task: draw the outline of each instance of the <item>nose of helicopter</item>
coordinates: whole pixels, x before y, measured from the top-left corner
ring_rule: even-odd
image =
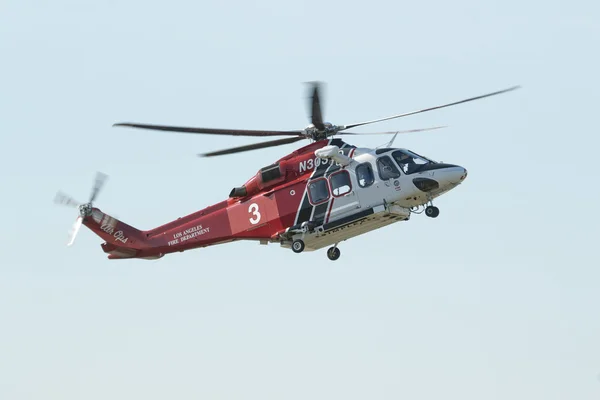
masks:
[[[467,171],[464,167],[460,166],[451,166],[441,171],[440,175],[442,175],[442,179],[447,183],[452,184],[459,184],[465,179],[467,175]]]
[[[421,172],[430,173],[429,178],[422,175],[413,179],[413,182],[418,189],[425,192],[428,192],[451,187],[454,187],[463,182],[467,175],[467,170],[463,167],[457,165],[447,164],[437,164],[429,167],[426,171]]]

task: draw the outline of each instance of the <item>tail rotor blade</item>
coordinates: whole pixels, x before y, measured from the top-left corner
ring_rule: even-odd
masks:
[[[63,205],[68,207],[77,208],[81,203],[78,202],[70,196],[65,194],[61,192],[58,192],[55,197],[54,202],[57,204]]]
[[[67,246],[71,246],[73,244],[78,232],[81,227],[83,220],[83,219],[80,215],[75,222],[71,230],[70,235],[69,241],[67,245]]]
[[[101,172],[97,172],[96,177],[96,178],[89,202],[93,203],[97,197],[98,194],[102,188],[106,181],[108,177],[109,176]]]

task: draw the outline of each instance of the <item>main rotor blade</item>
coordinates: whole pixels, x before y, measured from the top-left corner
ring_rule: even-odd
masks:
[[[264,142],[248,145],[232,148],[217,151],[203,154],[199,154],[199,156],[204,157],[209,157],[221,155],[230,154],[264,148],[287,144],[296,142],[305,138],[303,137],[296,137],[292,138],[287,138]]]
[[[97,172],[95,181],[94,186],[91,193],[89,203],[93,203],[97,197],[98,194],[101,189],[106,181],[108,177],[109,176],[101,172]]]
[[[61,192],[58,192],[55,197],[54,200],[55,203],[58,204],[74,208],[77,208],[81,203],[72,198],[72,197]]]
[[[166,131],[185,133],[202,134],[228,135],[239,136],[298,136],[302,134],[302,131],[298,130],[290,131],[277,131],[255,130],[224,129],[208,128],[179,127],[158,125],[131,123],[117,123],[112,126],[117,127],[122,126],[142,129]]]
[[[447,126],[435,126],[437,127],[423,128],[419,129],[403,130],[396,131],[378,132],[340,132],[336,134],[338,135],[369,135],[392,134],[401,134],[418,132],[434,130],[444,128]]]
[[[480,99],[504,93],[520,88],[520,86],[515,86],[510,88],[486,94],[447,104],[442,105],[419,110],[383,118],[369,121],[352,124],[348,125],[344,125],[340,130],[349,129],[355,127],[374,123],[407,116],[447,107]]]
[[[319,90],[320,84],[317,82],[312,82],[313,88],[311,107],[311,122],[319,131],[323,131],[325,128],[322,115],[322,111],[320,101]]]

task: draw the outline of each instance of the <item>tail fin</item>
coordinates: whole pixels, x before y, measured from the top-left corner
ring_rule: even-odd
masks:
[[[55,202],[62,205],[79,209],[79,216],[74,225],[70,236],[69,245],[73,244],[76,235],[83,224],[107,242],[101,245],[103,249],[108,255],[108,259],[129,258],[136,257],[150,259],[161,258],[163,254],[150,251],[152,246],[149,243],[146,232],[143,232],[124,223],[93,207],[94,202],[107,179],[107,175],[97,172],[96,177],[91,195],[87,203],[81,203],[76,201],[71,197],[60,192],[56,195]]]
[[[102,245],[104,251],[109,254],[109,258],[133,258],[137,256],[140,251],[148,247],[144,232],[122,222],[94,207],[90,214],[84,218],[83,224],[107,242]]]

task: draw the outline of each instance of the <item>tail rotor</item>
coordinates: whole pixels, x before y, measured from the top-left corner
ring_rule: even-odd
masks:
[[[71,246],[74,242],[76,236],[83,222],[83,218],[82,216],[78,216],[70,232],[69,236],[69,240],[67,244],[67,246]]]
[[[97,172],[95,180],[90,197],[87,203],[80,203],[70,196],[60,191],[56,194],[54,201],[57,204],[72,208],[79,208],[79,214],[70,232],[67,246],[71,246],[74,242],[83,222],[84,218],[91,215],[93,206],[93,203],[102,189],[108,177],[107,175],[101,172]]]

